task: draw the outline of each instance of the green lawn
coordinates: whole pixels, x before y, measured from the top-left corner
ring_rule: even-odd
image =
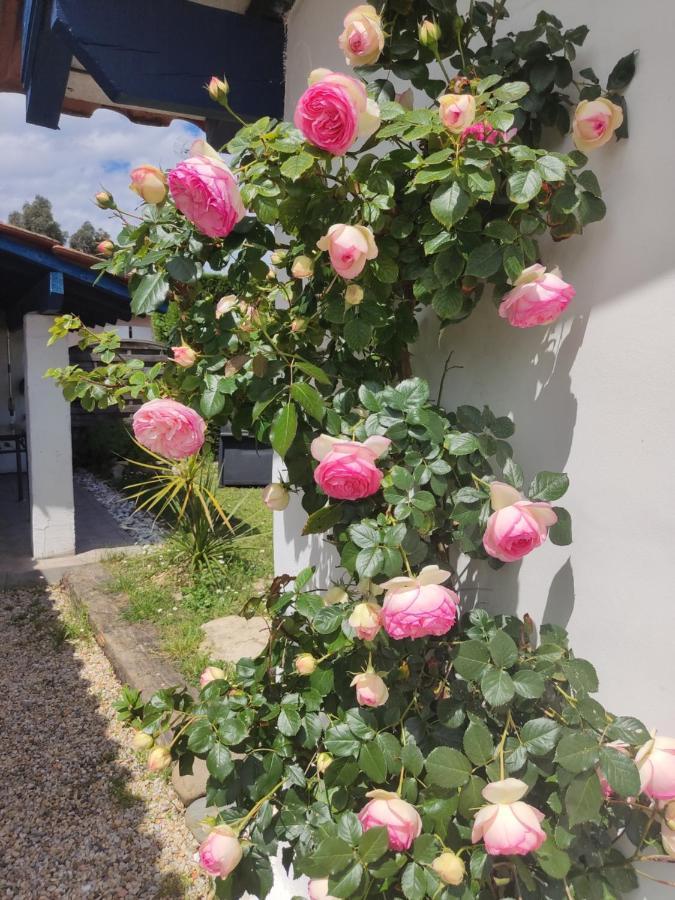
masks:
[[[198,651],[203,636],[199,625],[209,620],[225,615],[238,613],[249,599],[259,594],[273,574],[272,547],[272,514],[262,502],[260,488],[222,488],[218,496],[224,510],[243,524],[247,533],[236,541],[219,574],[213,575],[207,572],[192,574],[176,561],[176,551],[170,538],[163,546],[142,555],[110,559],[106,564],[111,574],[109,590],[124,593],[129,597],[128,618],[133,621],[149,621],[156,625],[160,633],[163,650],[172,658],[189,681],[195,681],[209,659]]]

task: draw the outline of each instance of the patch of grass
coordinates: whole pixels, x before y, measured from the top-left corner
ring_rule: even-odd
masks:
[[[204,635],[199,627],[205,622],[224,615],[239,613],[247,601],[261,593],[273,574],[272,556],[271,513],[262,502],[259,489],[225,488],[219,491],[219,499],[226,512],[232,512],[246,530],[246,537],[236,540],[218,572],[201,571],[191,572],[181,561],[182,557],[170,538],[165,545],[138,556],[108,559],[104,563],[112,575],[108,588],[113,592],[126,594],[130,601],[125,615],[132,621],[150,621],[158,627],[162,642],[162,649],[174,660],[186,679],[196,683],[199,674],[210,660],[198,649]]]

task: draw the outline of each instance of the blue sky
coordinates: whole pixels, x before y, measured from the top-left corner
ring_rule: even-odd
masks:
[[[8,214],[39,193],[51,199],[56,219],[71,235],[86,218],[114,235],[118,220],[111,219],[110,213],[98,209],[93,200],[95,193],[103,188],[112,192],[121,208],[134,210],[138,198],[128,190],[128,171],[136,165],[147,163],[169,168],[186,155],[191,142],[202,133],[192,124],[176,120],[165,128],[136,125],[117,113],[100,109],[89,119],[63,115],[58,131],[26,124],[23,95],[0,94],[0,220],[6,221]]]

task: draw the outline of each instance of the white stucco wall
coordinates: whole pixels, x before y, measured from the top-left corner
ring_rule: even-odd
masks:
[[[460,403],[489,404],[499,414],[512,413],[517,427],[514,443],[517,457],[530,477],[542,468],[568,471],[572,485],[564,502],[573,514],[574,542],[568,549],[549,545],[495,575],[481,565],[478,601],[497,611],[529,612],[535,619],[569,625],[576,654],[590,657],[599,669],[602,701],[614,711],[640,715],[648,725],[675,735],[675,708],[672,691],[675,602],[673,555],[675,544],[675,422],[672,409],[675,395],[675,266],[672,213],[675,200],[672,148],[675,140],[671,65],[675,28],[675,5],[659,0],[643,0],[637,13],[634,0],[510,0],[512,28],[529,27],[542,7],[560,16],[569,27],[586,22],[592,30],[578,60],[579,69],[591,64],[604,80],[619,56],[640,47],[638,74],[628,92],[631,140],[596,151],[590,162],[601,182],[608,207],[608,218],[565,244],[544,246],[544,261],[561,265],[565,278],[576,286],[577,296],[563,320],[552,328],[521,331],[508,327],[487,298],[470,320],[449,332],[439,350],[436,316],[424,315],[414,368],[437,389],[443,360],[454,346],[454,362],[463,366],[448,375],[443,400],[448,409]],[[289,22],[287,112],[290,117],[311,69],[320,66],[347,71],[335,40],[352,0],[299,0]],[[296,536],[304,517],[294,506],[275,530],[277,567],[286,572],[299,544]],[[660,887],[649,885],[643,896],[660,898]]]

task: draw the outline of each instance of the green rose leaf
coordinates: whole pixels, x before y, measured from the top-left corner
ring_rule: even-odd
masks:
[[[143,276],[136,282],[132,280],[131,297],[131,310],[136,315],[148,314],[158,309],[166,299],[169,289],[169,284],[162,273],[156,273]]]
[[[508,703],[513,699],[515,692],[515,687],[509,674],[505,670],[491,668],[486,671],[481,680],[481,690],[485,698],[491,705],[499,707]]]
[[[221,781],[225,780],[234,768],[234,763],[230,751],[220,743],[216,743],[209,752],[206,762],[207,768],[210,774],[215,778]]]
[[[504,631],[497,631],[489,643],[489,652],[496,667],[507,668],[515,664],[518,658],[518,649],[512,638]]]
[[[562,473],[549,472],[545,471],[537,474],[530,485],[529,492],[529,498],[532,500],[555,501],[565,494],[569,486],[569,481],[568,476]]]
[[[542,756],[547,754],[555,748],[562,732],[561,726],[550,719],[541,717],[527,721],[521,730],[520,739],[530,756]]]
[[[362,862],[368,864],[374,862],[383,856],[389,848],[388,832],[385,827],[373,827],[364,832],[358,843],[358,855]]]
[[[349,898],[353,897],[357,894],[363,875],[363,868],[360,863],[355,863],[343,872],[342,871],[333,877],[329,878],[329,889],[330,895],[339,898]]]
[[[294,404],[289,402],[282,407],[272,423],[270,434],[271,443],[275,451],[281,456],[285,456],[295,437],[297,430],[298,421],[296,408]]]
[[[328,505],[316,511],[309,516],[302,531],[303,535],[322,533],[330,529],[342,519],[342,504]]]
[[[388,775],[386,762],[384,754],[376,742],[371,741],[362,745],[358,760],[360,769],[376,784],[380,784],[386,781]]]
[[[312,418],[321,423],[325,413],[325,405],[323,399],[316,389],[305,382],[295,382],[290,389],[291,396]]]
[[[311,856],[305,857],[302,861],[302,870],[311,877],[322,877],[340,871],[353,861],[353,850],[347,842],[337,837],[329,837],[324,839],[312,853]]]
[[[565,806],[569,819],[569,824],[572,828],[578,824],[590,821],[596,822],[600,820],[599,810],[603,800],[603,795],[599,779],[595,772],[574,779],[569,786],[565,794]]]
[[[600,768],[611,788],[621,797],[637,796],[640,792],[640,776],[637,767],[631,758],[617,749],[609,746],[603,746],[600,751]]]
[[[445,228],[451,228],[467,213],[470,203],[470,197],[456,181],[445,187],[440,187],[434,194],[430,206],[432,214]]]
[[[512,677],[516,693],[519,696],[525,699],[537,699],[543,695],[546,684],[544,676],[541,673],[529,670],[522,670],[515,673]]]
[[[557,847],[553,839],[550,836],[539,849],[535,853],[538,862],[542,869],[551,877],[559,880],[565,878],[571,867],[571,861],[569,855]]]
[[[440,746],[434,749],[427,758],[426,763],[427,778],[430,783],[443,788],[457,788],[467,783],[470,776],[472,767],[469,759],[460,752],[454,749]]]
[[[294,182],[304,174],[315,162],[315,158],[310,154],[305,151],[289,156],[281,166],[281,173],[284,177],[289,179]]]
[[[404,896],[409,900],[422,900],[428,895],[426,890],[427,884],[425,870],[422,866],[415,862],[411,862],[405,869],[402,876],[401,885]]]
[[[519,170],[509,177],[508,182],[508,194],[511,201],[517,204],[527,204],[535,198],[541,190],[542,186],[542,179],[540,174],[534,169],[527,170]]]
[[[584,732],[565,735],[558,744],[556,754],[556,761],[568,771],[577,774],[590,769],[598,763],[599,749],[597,738],[593,734]]]
[[[494,757],[494,746],[492,736],[488,728],[482,723],[474,720],[468,727],[464,734],[463,741],[463,748],[468,758],[476,765],[482,766],[488,763]]]
[[[490,654],[487,645],[481,641],[473,640],[461,642],[454,663],[454,668],[461,677],[469,681],[476,681],[480,679],[490,662]]]

